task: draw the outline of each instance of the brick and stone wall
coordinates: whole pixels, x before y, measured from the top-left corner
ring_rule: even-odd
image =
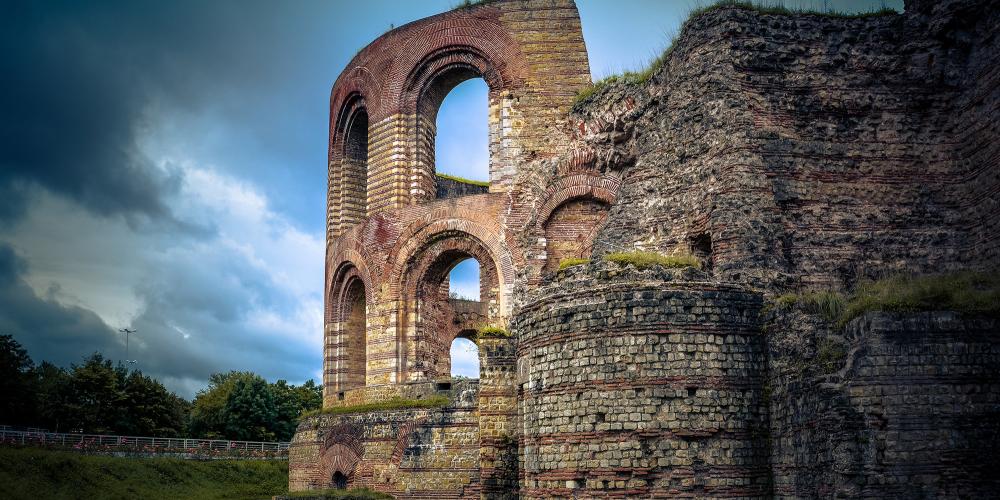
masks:
[[[478,406],[478,383],[466,381],[455,381],[447,390],[439,390],[433,385],[419,385],[401,390],[408,396],[437,394],[452,397],[452,403],[441,409],[386,410],[362,412],[342,415],[320,415],[303,419],[300,423],[289,450],[289,491],[334,488],[333,477],[337,472],[347,478],[347,488],[365,487],[388,493],[397,498],[478,498],[480,489],[480,430]]]
[[[1000,12],[995,0],[907,3],[908,13],[855,19],[829,16],[768,14],[744,8],[721,8],[691,19],[660,70],[644,85],[615,84],[574,113],[579,149],[589,150],[596,163],[622,171],[622,190],[596,243],[595,253],[635,246],[669,252],[709,238],[715,271],[728,280],[753,282],[766,287],[836,288],[850,285],[865,274],[895,271],[922,272],[997,264],[1000,154],[996,118],[1000,104],[1000,52],[995,34]]]
[[[767,415],[761,389],[767,363],[757,319],[762,298],[740,287],[713,282],[697,271],[636,271],[609,264],[598,268],[565,270],[553,284],[542,287],[517,314],[512,323],[518,338],[518,382],[520,386],[521,497],[526,498],[656,497],[667,495],[765,498],[770,491],[767,446]]]
[[[775,498],[983,498],[995,496],[1000,484],[994,465],[1000,462],[1000,351],[996,348],[1000,325],[995,318],[964,318],[949,312],[917,313],[870,313],[851,322],[844,331],[835,330],[821,320],[796,310],[776,313],[767,326],[770,372],[767,385],[770,411],[771,458]]]
[[[510,191],[520,165],[535,157],[555,154],[568,144],[558,125],[564,118],[577,91],[591,82],[577,8],[572,0],[501,0],[457,9],[408,24],[387,32],[359,52],[336,81],[331,92],[328,213],[328,237],[332,238],[371,214],[433,199],[437,195],[434,155],[437,109],[450,90],[466,79],[483,78],[489,87],[490,192]],[[366,167],[359,167],[354,145],[360,138],[367,139]],[[358,130],[362,121],[368,128],[363,138]]]
[[[482,194],[489,191],[488,186],[462,181],[438,175],[436,178],[436,199],[451,198],[456,198],[469,195]]]
[[[350,406],[450,391],[454,402],[444,409],[376,411],[303,420],[290,455],[290,486],[294,490],[329,487],[336,471],[349,483],[412,498],[595,497],[783,497],[852,496],[921,497],[989,496],[999,485],[984,465],[997,462],[996,321],[945,314],[869,315],[839,331],[799,310],[768,312],[765,329],[758,318],[763,297],[801,289],[848,289],[863,278],[888,273],[997,268],[1000,257],[1000,37],[998,0],[907,0],[907,13],[857,18],[766,13],[732,5],[691,18],[650,82],[611,84],[569,112],[576,91],[590,81],[578,14],[572,0],[501,0],[453,10],[390,31],[359,52],[335,83],[331,96],[324,344],[324,407]],[[489,85],[490,185],[488,192],[437,177],[433,160],[437,106],[455,84],[481,76]],[[636,271],[602,263],[606,252],[634,249],[693,253],[706,271]],[[475,339],[481,351],[481,380],[476,388],[449,387],[447,347],[457,335]],[[449,269],[468,257],[481,264],[480,300],[457,301],[447,298]],[[477,338],[474,330],[482,326],[511,327],[514,337]],[[562,258],[590,256],[590,265],[556,272]]]

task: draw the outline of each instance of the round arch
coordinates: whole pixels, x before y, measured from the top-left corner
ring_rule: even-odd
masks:
[[[351,261],[344,260],[340,263],[332,274],[326,297],[326,316],[324,338],[324,392],[325,400],[330,401],[346,390],[366,385],[368,331],[368,308],[372,303],[372,292],[369,278],[361,269]]]
[[[455,338],[485,323],[501,317],[502,277],[497,255],[483,240],[466,231],[451,229],[430,233],[427,238],[419,238],[419,232],[403,246],[392,282],[396,287],[399,380],[410,381],[432,379],[450,374],[450,345]],[[480,301],[455,300],[448,297],[447,279],[450,272],[459,262],[471,257],[480,263]]]

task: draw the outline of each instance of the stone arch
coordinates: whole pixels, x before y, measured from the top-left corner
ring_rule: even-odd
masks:
[[[408,261],[423,247],[443,233],[451,232],[466,233],[482,243],[489,253],[497,270],[500,289],[498,300],[498,315],[504,317],[510,315],[510,295],[514,279],[514,262],[511,253],[503,243],[510,243],[502,238],[498,221],[478,216],[475,212],[462,210],[457,212],[451,207],[443,207],[431,211],[400,233],[398,242],[388,260],[392,270],[388,276],[389,300],[399,300],[402,284],[402,280]],[[480,262],[481,274],[484,262]]]
[[[372,73],[367,65],[356,65],[342,74],[331,91],[330,106],[328,165],[328,236],[341,235],[347,228],[358,223],[367,215],[368,153],[369,137],[372,124],[370,118],[372,114],[379,114],[383,84]],[[360,142],[364,147],[363,160],[345,155],[348,144],[355,153]],[[352,143],[351,138],[357,139]]]
[[[365,99],[359,94],[354,94],[349,98],[337,119],[333,147],[335,151],[332,182],[336,184],[336,190],[339,194],[338,212],[334,221],[336,230],[340,231],[343,227],[360,223],[367,216],[368,151],[369,117]]]
[[[361,430],[352,424],[342,424],[331,427],[328,431],[323,441],[319,464],[319,470],[323,483],[319,487],[326,488],[335,487],[335,477],[339,472],[344,478],[344,486],[349,487],[353,486],[355,473],[364,451],[361,436]]]
[[[562,258],[585,258],[589,257],[594,240],[608,214],[611,205],[616,201],[620,180],[616,177],[587,174],[575,174],[561,179],[548,189],[537,218],[535,230],[541,237],[540,251],[544,252],[545,260],[542,264],[542,270],[546,272],[555,272]]]
[[[514,181],[516,166],[552,148],[555,143],[547,138],[550,133],[560,133],[555,120],[571,106],[574,94],[591,80],[577,10],[572,0],[553,0],[529,18],[524,17],[525,5],[520,1],[504,0],[457,9],[411,23],[385,33],[358,53],[338,79],[331,93],[331,143],[335,142],[338,118],[354,92],[365,99],[369,122],[369,154],[367,188],[367,214],[371,214],[433,199],[436,193],[434,186],[433,143],[426,140],[434,131],[432,120],[437,96],[466,77],[482,76],[490,88],[490,191],[506,192]],[[338,183],[330,183],[330,207],[340,207],[342,195]],[[351,221],[340,224],[331,222],[331,236],[338,236]],[[544,41],[537,38],[541,22],[546,26]],[[335,148],[331,148],[332,169],[336,168]]]
[[[437,137],[437,114],[446,96],[459,84],[470,79],[482,78],[489,88],[489,115],[494,116],[500,113],[500,93],[504,86],[503,80],[499,72],[485,54],[470,46],[450,46],[429,55],[427,59],[419,64],[407,82],[401,104],[404,110],[415,117],[412,139],[414,145],[411,164],[409,170],[409,185],[411,202],[416,203],[436,198],[437,188],[435,148]],[[500,157],[494,154],[500,150],[501,128],[492,125],[489,129],[490,159],[490,177],[493,178],[494,166],[499,166]]]
[[[450,360],[449,351],[452,340],[462,332],[475,328],[480,323],[500,321],[508,314],[505,293],[509,288],[510,274],[504,275],[504,262],[509,263],[509,258],[498,243],[499,237],[468,221],[449,220],[433,223],[414,231],[400,247],[390,282],[396,305],[398,379],[403,381],[432,379],[450,374]],[[457,263],[468,258],[475,258],[480,264],[480,300],[477,304],[466,301],[453,301],[448,298],[447,275]]]
[[[345,390],[364,386],[366,380],[368,330],[368,309],[372,304],[372,288],[367,272],[354,263],[363,261],[342,260],[332,273],[327,294],[326,313],[327,317],[324,338],[324,401],[328,403],[338,399]]]

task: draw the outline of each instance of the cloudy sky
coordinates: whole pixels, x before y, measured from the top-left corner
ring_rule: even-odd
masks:
[[[128,358],[184,397],[192,397],[215,371],[248,370],[297,383],[320,376],[327,124],[330,85],[356,51],[389,28],[451,8],[456,0],[338,2],[333,0],[141,1],[13,0],[0,17],[0,191],[0,333],[14,335],[36,361],[48,360],[67,366],[98,350],[111,359],[126,359],[125,339],[117,330],[126,326],[139,332],[130,339]],[[594,78],[638,66],[660,51],[697,1],[638,1],[578,0]],[[448,97],[439,116],[438,170],[473,178],[486,178],[486,89],[481,80],[464,83]],[[476,269],[469,263],[454,278],[457,292],[474,295]],[[834,8],[850,10],[878,7],[883,1],[828,1]],[[457,367],[475,374],[468,351],[459,349]],[[822,6],[824,1],[787,3]],[[901,9],[901,0],[885,3]]]

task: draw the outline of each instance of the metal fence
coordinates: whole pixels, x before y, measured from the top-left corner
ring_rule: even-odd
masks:
[[[91,449],[96,448],[107,450],[121,449],[126,450],[147,450],[153,452],[206,452],[210,451],[231,452],[269,452],[280,455],[288,452],[289,442],[268,442],[147,437],[82,434],[23,431],[0,429],[0,443],[6,444],[74,448],[78,449],[85,448]]]

